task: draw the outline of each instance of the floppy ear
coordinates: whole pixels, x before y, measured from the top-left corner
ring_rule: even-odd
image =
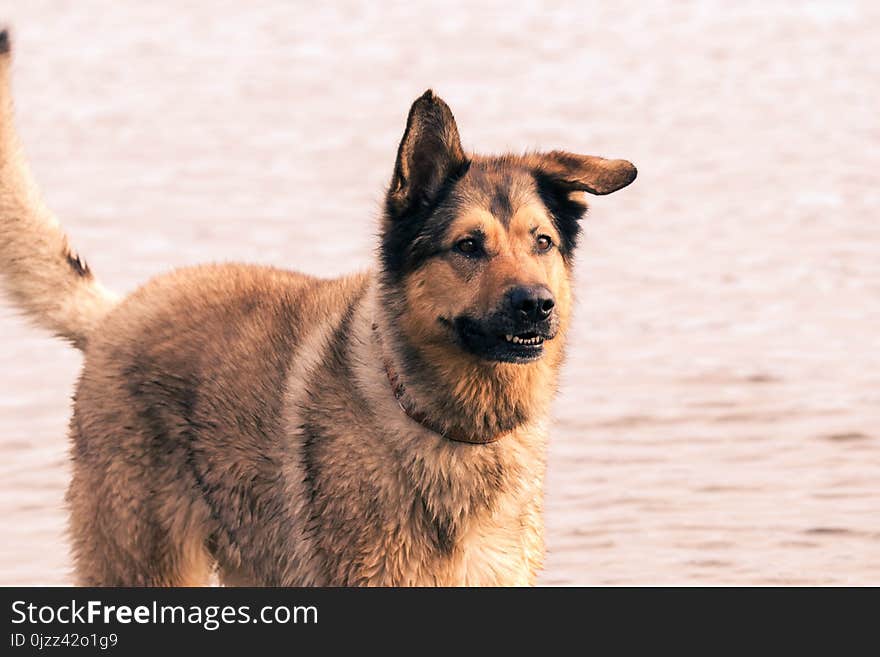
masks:
[[[610,160],[600,157],[575,154],[562,151],[553,151],[548,153],[537,155],[537,172],[546,177],[561,188],[571,191],[585,191],[595,195],[605,195],[616,191],[632,183],[637,175],[637,169],[633,164],[625,160]]]
[[[452,113],[447,104],[429,89],[413,103],[409,112],[406,129],[399,147],[394,173],[388,193],[387,202],[389,213],[393,216],[404,214],[430,202],[448,178],[463,172],[468,162],[461,145],[458,130]]]
[[[626,186],[636,179],[637,169],[627,160],[608,160],[600,157],[580,155],[561,151],[553,151],[529,156],[528,160],[534,172],[540,194],[561,234],[563,242],[560,247],[564,255],[568,256],[575,248],[580,231],[580,222],[588,207],[578,192],[587,192],[598,195],[609,194]]]

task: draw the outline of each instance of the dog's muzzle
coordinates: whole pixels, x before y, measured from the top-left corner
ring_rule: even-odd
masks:
[[[543,354],[545,342],[554,338],[558,330],[558,316],[555,310],[555,301],[551,292],[544,286],[517,286],[507,292],[498,310],[482,320],[465,315],[456,318],[453,325],[458,340],[463,349],[486,360],[515,363],[525,363],[539,359]]]

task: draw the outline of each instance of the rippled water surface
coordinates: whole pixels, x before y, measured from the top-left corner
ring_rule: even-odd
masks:
[[[578,308],[553,431],[547,489],[548,556],[543,584],[751,584],[880,584],[880,138],[876,3],[579,3],[534,14],[505,2],[476,9],[468,3],[301,4],[282,2],[190,2],[185,8],[134,2],[3,2],[0,17],[16,29],[15,89],[22,137],[45,195],[102,281],[123,292],[167,268],[211,260],[246,260],[332,275],[371,265],[378,206],[411,100],[431,85],[454,107],[466,148],[482,151],[562,148],[631,159],[641,172],[633,187],[593,202],[577,267]],[[25,324],[4,304],[0,310],[0,502],[5,532],[0,548],[0,583],[70,583],[63,496],[68,477],[66,426],[80,355]]]

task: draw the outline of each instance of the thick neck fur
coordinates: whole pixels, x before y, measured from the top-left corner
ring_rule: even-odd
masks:
[[[400,377],[410,404],[420,412],[426,414],[434,425],[469,435],[482,436],[488,440],[508,433],[518,428],[543,419],[556,392],[558,373],[563,354],[565,321],[561,326],[558,336],[547,345],[544,357],[534,363],[516,364],[485,361],[461,351],[455,344],[414,344],[399,330],[399,318],[406,310],[405,301],[393,286],[379,277],[374,302],[373,315],[383,342],[383,353]]]

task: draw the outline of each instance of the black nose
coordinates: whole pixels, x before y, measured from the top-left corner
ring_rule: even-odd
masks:
[[[508,292],[509,303],[513,314],[516,319],[536,322],[546,320],[550,315],[555,303],[552,293],[545,286],[518,286]]]

